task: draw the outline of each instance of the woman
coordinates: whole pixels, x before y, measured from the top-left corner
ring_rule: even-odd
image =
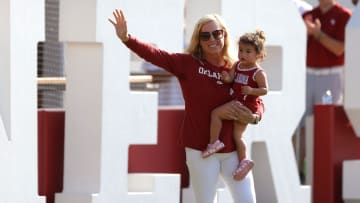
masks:
[[[231,57],[230,50],[230,41],[226,27],[219,15],[207,15],[200,19],[195,28],[188,48],[187,53],[171,53],[143,42],[128,34],[127,23],[124,15],[121,10],[115,10],[113,13],[115,21],[108,19],[114,26],[118,37],[127,47],[147,61],[166,70],[176,76],[180,84],[185,102],[185,115],[180,139],[181,145],[185,147],[186,155],[186,160],[189,171],[191,184],[193,188],[198,203],[213,203],[214,198],[216,191],[216,185],[220,174],[228,186],[232,195],[234,202],[242,202],[251,203],[256,202],[252,176],[251,172],[243,181],[234,181],[232,173],[237,166],[238,160],[232,135],[233,127],[233,120],[239,120],[246,123],[257,123],[259,118],[256,114],[252,114],[250,110],[240,104],[235,102],[231,102],[230,89],[230,84],[224,84],[221,80],[220,76],[222,71],[231,68],[235,60]],[[210,115],[212,109],[227,102],[227,121],[224,121],[220,137],[226,145],[224,149],[207,159],[202,158],[201,153],[209,141]]]

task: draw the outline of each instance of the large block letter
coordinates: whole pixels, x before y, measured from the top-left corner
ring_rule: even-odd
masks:
[[[264,96],[265,108],[265,113],[262,121],[256,126],[250,125],[245,133],[245,137],[249,143],[249,151],[256,163],[255,167],[253,171],[258,202],[281,202],[285,203],[289,202],[298,203],[310,202],[310,187],[305,187],[300,185],[294,152],[292,145],[291,138],[303,114],[305,107],[305,69],[306,35],[305,27],[294,3],[290,1],[284,0],[269,1],[263,0],[257,0],[255,1],[224,1],[223,9],[222,13],[231,26],[233,35],[237,37],[236,39],[245,32],[253,31],[258,28],[265,31],[267,38],[267,56],[261,65],[268,74],[270,91],[268,95]],[[270,8],[275,4],[281,9],[282,13]],[[241,8],[241,12],[238,12],[238,8]],[[240,19],[249,19],[245,21]]]
[[[65,104],[66,113],[65,124],[65,152],[64,175],[64,189],[62,193],[56,195],[56,203],[69,203],[76,202],[80,203],[139,202],[179,202],[180,184],[179,175],[131,174],[128,178],[128,144],[156,144],[157,108],[157,93],[129,92],[129,52],[116,36],[113,26],[107,21],[115,8],[121,8],[129,13],[128,21],[130,28],[144,25],[143,20],[139,23],[131,18],[130,14],[139,13],[138,1],[124,1],[122,6],[117,5],[114,0],[108,1],[85,0],[81,1],[63,0],[60,4],[60,40],[65,42],[64,49],[66,78],[67,82]],[[152,184],[152,190],[144,192],[136,192],[136,188],[130,183],[134,180]],[[153,22],[162,22],[158,16]],[[153,6],[155,2],[148,2],[149,6]],[[130,8],[137,11],[130,13]],[[132,190],[127,189],[129,184]],[[173,188],[168,188],[170,183]]]
[[[225,1],[219,0],[210,2],[205,0],[188,0],[187,4],[186,15],[187,24],[186,37],[188,41],[192,33],[192,28],[200,16],[209,13],[218,13],[222,15],[230,29],[230,33],[236,43],[239,36],[246,32],[253,31],[257,28],[264,30],[267,36],[267,56],[262,64],[268,75],[270,94],[264,97],[266,107],[266,111],[263,119],[259,125],[249,127],[244,135],[253,146],[249,145],[249,152],[256,163],[254,170],[255,187],[258,202],[297,202],[301,203],[310,202],[310,188],[306,186],[301,186],[298,177],[296,162],[292,145],[291,138],[305,110],[305,67],[306,33],[301,17],[294,3],[286,0],[268,1],[264,0],[248,1]],[[226,187],[218,190],[217,202],[230,202],[231,198]],[[281,9],[282,13],[270,8],[275,4]],[[186,189],[184,194],[191,194]],[[220,187],[225,187],[220,182]],[[286,173],[286,181],[283,180]],[[284,119],[283,113],[287,116]],[[189,197],[184,196],[191,201]],[[283,164],[284,160],[287,164]]]
[[[14,203],[45,202],[44,197],[38,197],[37,162],[37,92],[36,84],[37,56],[37,42],[44,39],[44,0],[38,0],[31,1],[21,0],[1,0],[0,5],[0,91],[0,160],[1,164],[0,171],[0,202],[5,203]]]

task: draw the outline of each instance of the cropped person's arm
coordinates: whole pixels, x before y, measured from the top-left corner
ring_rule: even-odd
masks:
[[[336,55],[339,56],[343,54],[345,49],[344,42],[342,42],[333,38],[325,33],[321,31],[321,24],[319,19],[315,19],[315,21],[312,20],[312,17],[313,16],[309,15],[304,17],[304,20],[307,31],[308,34],[312,36],[320,43],[330,51]]]
[[[345,47],[344,42],[339,41],[329,36],[325,33],[320,30],[319,32],[314,34],[315,39],[319,42],[325,47],[333,53],[338,56],[342,55],[344,53]]]

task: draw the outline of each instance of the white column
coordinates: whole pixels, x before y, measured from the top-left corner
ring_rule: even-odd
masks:
[[[345,57],[345,80],[344,107],[348,117],[354,129],[357,136],[360,137],[360,97],[358,88],[359,86],[359,78],[357,77],[360,73],[359,65],[360,63],[360,59],[358,54],[360,50],[360,40],[358,37],[360,33],[360,16],[359,7],[357,7],[357,11],[354,12],[346,27]]]
[[[358,37],[360,33],[360,22],[359,3],[356,9],[347,25],[346,30],[345,57],[345,92],[344,107],[348,117],[355,132],[358,137],[360,137],[360,97],[358,93],[359,80],[356,76],[360,74],[359,66],[360,60],[356,53],[360,51],[360,41]],[[343,162],[343,174],[342,178],[343,180],[342,195],[344,202],[349,203],[356,203],[360,202],[359,183],[360,179],[359,178],[360,160],[347,160]]]
[[[1,121],[0,119],[2,130],[1,128],[0,140],[4,141],[6,140],[10,140],[10,94],[10,80],[11,82],[10,73],[11,69],[10,68],[11,61],[10,56],[10,43],[11,45],[10,38],[11,29],[10,22],[10,0],[2,0],[0,3],[0,11],[1,15],[0,20],[0,33],[1,31],[0,40],[0,72],[1,70],[0,79],[0,94],[1,100],[0,107],[0,111]]]
[[[0,171],[0,202],[11,203],[45,202],[44,198],[38,196],[37,145],[37,86],[36,82],[37,66],[37,42],[44,40],[44,0],[1,0],[0,3],[0,72],[0,114],[1,118],[0,127],[0,160],[1,164]]]
[[[160,175],[148,174],[134,179],[138,181],[144,179],[143,182],[153,181],[153,187],[146,193],[136,192],[136,187],[129,191],[128,184],[136,175],[135,173],[129,181],[128,174],[128,144],[155,144],[157,140],[157,93],[129,92],[129,52],[116,36],[113,26],[108,22],[107,18],[112,17],[112,11],[116,8],[123,9],[128,20],[129,32],[137,36],[141,34],[142,39],[155,43],[161,48],[164,44],[174,50],[177,48],[176,44],[167,42],[181,37],[182,33],[176,31],[177,35],[172,35],[174,31],[161,33],[156,26],[163,26],[170,16],[178,17],[180,0],[175,1],[171,4],[166,4],[165,8],[160,5],[169,2],[164,0],[153,2],[149,1],[83,0],[76,1],[70,0],[61,0],[60,5],[60,41],[64,41],[65,70],[67,82],[65,101],[66,118],[65,123],[65,140],[64,189],[62,193],[56,194],[56,203],[121,202],[179,202],[180,190],[180,180],[179,175]],[[167,16],[154,15],[159,8],[169,12]],[[158,40],[170,37],[173,39],[165,41]],[[139,3],[145,7],[138,7]],[[178,28],[173,25],[173,30]],[[172,189],[168,190],[170,184]]]

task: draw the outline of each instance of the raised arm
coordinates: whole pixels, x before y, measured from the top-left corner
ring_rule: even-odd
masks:
[[[183,75],[186,69],[183,68],[184,58],[192,58],[190,55],[178,53],[173,53],[159,48],[155,46],[150,43],[144,42],[138,39],[135,36],[128,34],[127,21],[124,14],[122,10],[117,9],[113,11],[113,18],[108,18],[108,21],[114,26],[116,33],[117,37],[123,42],[125,46],[140,57],[148,62],[166,70],[174,75],[179,77]]]

